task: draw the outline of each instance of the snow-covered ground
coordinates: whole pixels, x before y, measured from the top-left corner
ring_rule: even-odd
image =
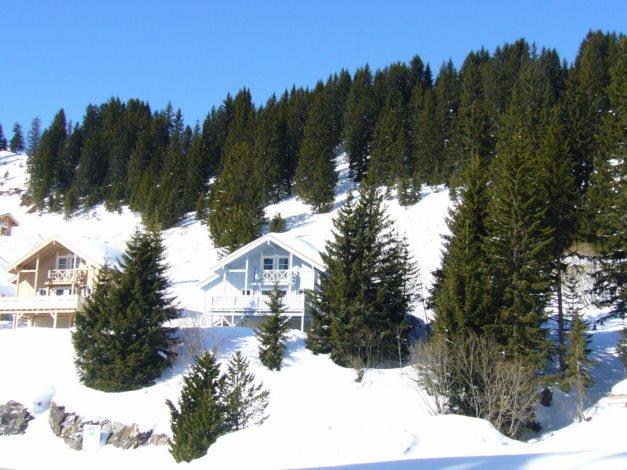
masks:
[[[459,416],[431,416],[424,401],[429,399],[414,386],[410,369],[367,370],[361,383],[354,382],[355,372],[334,365],[327,356],[314,356],[304,345],[304,334],[292,330],[283,370],[271,373],[260,365],[253,331],[246,328],[203,328],[206,348],[216,348],[222,362],[238,349],[249,359],[255,376],[270,390],[269,419],[262,425],[223,436],[212,446],[206,457],[190,463],[189,467],[238,468],[295,468],[348,465],[357,468],[583,468],[627,468],[627,442],[624,438],[627,410],[610,404],[604,396],[621,380],[619,387],[627,388],[624,371],[613,350],[622,324],[612,320],[593,332],[592,346],[598,366],[594,371],[596,383],[590,394],[589,422],[574,423],[573,398],[556,391],[553,407],[539,410],[545,433],[526,443],[505,438],[486,421]],[[0,437],[0,468],[41,468],[45,465],[69,468],[129,468],[134,467],[161,468],[176,467],[166,447],[147,446],[136,450],[122,450],[107,446],[93,452],[72,450],[51,432],[48,422],[48,402],[54,401],[87,418],[107,418],[159,432],[169,433],[169,414],[164,400],[177,398],[190,358],[183,345],[174,366],[150,388],[124,393],[102,393],[82,386],[76,376],[69,330],[22,328],[14,332],[0,324],[0,355],[2,362],[0,381],[0,404],[12,399],[25,404],[36,416],[23,436]],[[11,211],[20,222],[12,237],[0,237],[0,264],[13,262],[34,245],[53,234],[71,233],[121,249],[140,220],[128,210],[110,214],[100,207],[66,220],[55,214],[26,214],[16,190],[25,188],[25,157],[0,152],[0,213]],[[451,204],[445,188],[429,188],[417,204],[403,209],[393,200],[386,203],[392,220],[401,233],[407,236],[419,266],[425,289],[431,282],[431,271],[439,265],[441,235],[446,233],[445,217]],[[164,234],[174,293],[185,309],[200,310],[203,299],[195,285],[218,255],[209,238],[206,227],[192,217]],[[289,229],[322,249],[331,232],[332,220],[351,186],[345,164],[339,162],[340,180],[334,210],[327,214],[312,215],[309,207],[294,197],[266,208],[268,218],[279,211],[288,222]],[[12,289],[4,272],[0,275],[0,295]]]

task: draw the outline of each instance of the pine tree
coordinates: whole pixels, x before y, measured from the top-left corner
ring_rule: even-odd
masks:
[[[627,39],[623,38],[619,55],[615,65],[611,68],[611,83],[608,91],[610,99],[611,112],[605,114],[597,139],[598,153],[595,158],[594,171],[592,175],[590,188],[586,196],[586,216],[590,222],[589,239],[594,243],[599,270],[595,273],[594,288],[597,304],[601,307],[610,307],[612,313],[623,317],[627,312],[627,248],[627,232],[625,228],[625,207],[627,207],[627,161],[625,153],[626,128],[624,122],[627,111],[625,107],[625,95],[627,68]]]
[[[28,133],[28,144],[27,151],[28,155],[34,155],[39,144],[41,136],[41,122],[39,117],[35,117],[32,121],[31,126]]]
[[[7,150],[7,140],[3,133],[2,125],[0,123],[0,151]]]
[[[20,124],[16,123],[13,128],[13,136],[10,142],[10,147],[11,151],[15,153],[19,153],[23,152],[24,148],[25,148],[24,139],[22,128]]]
[[[594,362],[589,357],[590,349],[587,347],[591,340],[586,331],[588,327],[588,323],[584,321],[579,311],[578,306],[579,300],[576,294],[575,287],[575,278],[567,276],[563,283],[566,291],[565,295],[567,299],[567,314],[570,319],[570,330],[565,349],[565,359],[564,357],[565,368],[562,380],[562,387],[566,392],[573,390],[576,397],[577,411],[580,422],[585,419],[584,413],[584,407],[585,389],[592,385],[593,381],[590,369]]]
[[[268,306],[270,313],[266,316],[256,332],[257,339],[259,343],[259,356],[262,364],[271,370],[280,370],[283,359],[285,347],[286,334],[289,328],[289,318],[283,316],[286,309],[283,304],[282,298],[284,294],[276,284],[269,296]]]
[[[300,146],[298,164],[296,171],[296,194],[307,203],[313,206],[315,212],[326,212],[330,210],[333,204],[337,179],[337,175],[335,171],[334,150],[336,143],[334,139],[333,123],[331,118],[328,98],[325,93],[323,85],[319,83],[314,94],[314,99],[308,114],[303,133],[303,138]]]
[[[286,223],[285,219],[283,219],[280,213],[276,213],[273,217],[270,222],[269,227],[269,232],[281,232],[285,231],[286,227]]]
[[[343,135],[343,140],[348,158],[351,176],[354,181],[360,181],[366,173],[369,147],[374,127],[374,107],[372,87],[372,75],[370,69],[367,64],[365,67],[356,71],[351,89],[348,95],[344,114]]]
[[[224,385],[224,380],[220,375],[220,369],[214,354],[209,352],[205,352],[196,359],[188,374],[184,378],[183,386],[178,403],[178,410],[170,400],[165,401],[170,410],[171,420],[172,438],[170,452],[177,462],[189,462],[205,455],[210,446],[225,432],[224,409],[219,395]]]
[[[531,66],[525,71],[528,75],[516,85],[507,113],[502,119],[502,131],[497,147],[498,152],[493,161],[493,173],[491,187],[491,199],[488,208],[486,251],[491,268],[496,304],[499,309],[499,317],[493,327],[493,333],[497,341],[504,346],[509,355],[527,360],[540,369],[547,357],[547,340],[544,325],[546,318],[545,310],[552,285],[552,261],[549,250],[553,242],[553,229],[546,225],[546,206],[537,179],[537,155],[541,131],[542,108],[544,93],[535,85],[537,78],[536,71]]]
[[[403,353],[409,331],[406,319],[414,294],[415,277],[416,273],[405,242],[390,229],[383,207],[383,197],[372,183],[367,180],[361,185],[359,201],[355,203],[350,197],[334,222],[334,239],[328,242],[322,257],[325,264],[326,274],[321,280],[320,289],[312,293],[312,324],[307,343],[314,352],[330,352],[333,360],[340,364],[349,364],[353,358],[360,358],[365,364],[373,365],[398,356],[399,344]]]
[[[262,179],[250,142],[243,141],[231,146],[225,155],[223,167],[216,182],[210,187],[209,202],[209,228],[212,239],[216,247],[224,247],[231,251],[236,249],[260,236],[265,221],[263,205],[264,199]]]
[[[283,193],[281,181],[281,167],[283,157],[282,138],[283,129],[281,127],[278,105],[273,95],[267,102],[265,107],[259,110],[255,132],[254,152],[257,160],[256,164],[263,176],[262,182],[264,186],[262,189],[264,195],[264,199],[271,203],[275,203],[279,201]]]
[[[479,155],[474,155],[466,164],[459,200],[455,208],[450,212],[448,226],[451,233],[446,239],[440,281],[432,292],[434,304],[436,332],[450,339],[464,337],[470,334],[481,336],[489,325],[494,323],[495,308],[490,290],[491,282],[486,257],[485,249],[487,232],[486,225],[488,200],[487,177]]]
[[[225,429],[232,431],[240,430],[251,425],[258,425],[263,423],[267,417],[265,413],[268,403],[269,391],[263,388],[263,383],[255,383],[255,377],[249,370],[249,363],[238,350],[231,358],[227,365],[227,369],[222,386],[221,397],[225,411]]]
[[[167,293],[169,285],[166,275],[166,267],[163,262],[163,250],[160,234],[151,232],[144,233],[137,231],[127,245],[126,251],[119,263],[119,269],[113,272],[110,279],[103,283],[102,294],[89,301],[84,315],[78,318],[73,338],[81,380],[90,387],[105,391],[121,391],[137,389],[151,384],[172,361],[173,331],[164,324],[176,317],[177,311]]]
[[[627,369],[627,328],[624,328],[621,333],[621,336],[616,348],[616,351],[625,368]]]

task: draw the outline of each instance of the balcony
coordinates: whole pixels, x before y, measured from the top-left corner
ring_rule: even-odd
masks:
[[[81,308],[85,298],[77,295],[63,295],[61,296],[52,295],[48,296],[16,297],[0,297],[0,313],[34,313],[67,312],[76,312]]]
[[[294,280],[296,273],[289,270],[262,270],[262,282],[265,284],[273,284],[286,285],[290,284]]]
[[[268,303],[269,301],[269,296],[263,295],[251,295],[245,296],[216,296],[207,298],[207,310],[214,312],[251,313],[255,312],[262,313],[269,313]],[[287,308],[286,313],[295,312],[301,315],[305,307],[305,296],[301,294],[299,295],[285,295],[282,300],[285,307]]]
[[[87,284],[88,271],[79,269],[53,269],[48,271],[48,280],[53,284],[72,284],[76,285],[83,286]]]

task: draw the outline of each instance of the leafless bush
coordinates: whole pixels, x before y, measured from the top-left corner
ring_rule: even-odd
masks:
[[[461,413],[488,420],[497,428],[510,437],[517,437],[523,428],[533,420],[533,410],[536,399],[534,370],[522,360],[504,357],[501,346],[486,337],[472,337],[450,343],[442,337],[436,337],[427,342],[419,342],[412,346],[411,360],[415,373],[415,380],[434,400],[432,411],[439,413],[445,413],[452,402],[457,404]]]
[[[436,337],[429,341],[418,341],[410,347],[410,361],[414,372],[413,376],[413,380],[429,394],[432,398],[434,402],[426,401],[426,405],[429,407],[432,414],[441,414],[446,412],[453,385],[453,362],[451,354],[451,350],[445,339],[441,337]]]
[[[358,355],[352,355],[348,357],[347,364],[350,367],[355,370],[356,375],[355,382],[360,383],[362,382],[365,370],[364,371],[365,364],[363,359]]]
[[[196,358],[200,357],[201,354],[207,350],[207,340],[205,330],[211,326],[209,321],[202,313],[194,312],[190,312],[187,316],[181,319],[182,326],[181,331],[181,337],[183,345],[186,351],[191,357]]]

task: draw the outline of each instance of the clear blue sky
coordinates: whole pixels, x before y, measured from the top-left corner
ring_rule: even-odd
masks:
[[[187,121],[202,120],[211,106],[220,103],[225,95],[247,85],[257,103],[293,84],[308,86],[344,67],[351,71],[368,62],[374,69],[397,60],[407,61],[417,53],[435,69],[450,57],[458,66],[469,51],[485,46],[492,51],[497,45],[524,37],[537,44],[556,48],[561,56],[572,62],[582,38],[590,28],[625,32],[627,24],[627,1],[548,1],[363,1],[224,1],[63,1],[2,0],[0,8],[0,122],[8,136],[15,120],[27,128],[33,116],[38,114],[47,126],[54,113],[63,106],[71,120],[80,120],[87,103],[100,103],[111,96],[147,99],[155,109],[170,101],[182,109]]]

